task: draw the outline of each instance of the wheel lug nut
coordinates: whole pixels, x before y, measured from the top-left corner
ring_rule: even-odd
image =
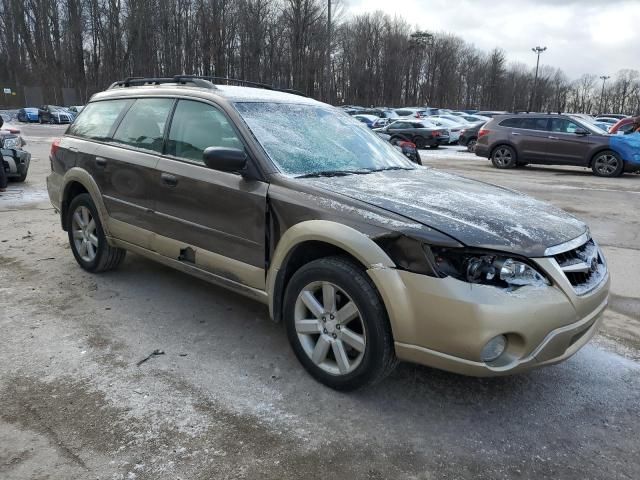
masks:
[[[337,338],[337,334],[335,333],[333,333],[332,336],[335,340]]]
[[[330,319],[333,320],[335,318],[334,315],[330,315]]]
[[[326,327],[324,330],[323,328],[323,333],[326,334],[328,333]]]
[[[336,329],[339,330],[340,330],[341,326],[338,324],[337,326],[336,324]]]

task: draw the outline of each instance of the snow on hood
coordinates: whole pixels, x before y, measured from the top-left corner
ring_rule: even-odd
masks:
[[[546,248],[574,239],[588,230],[584,223],[560,209],[511,190],[426,168],[420,167],[412,170],[387,171],[363,175],[312,178],[301,180],[319,188],[331,191],[395,213],[445,233],[467,246],[500,250],[532,257],[543,256]]]

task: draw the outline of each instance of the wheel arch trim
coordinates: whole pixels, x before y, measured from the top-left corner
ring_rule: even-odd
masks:
[[[73,167],[65,173],[62,181],[60,199],[61,218],[64,219],[69,202],[69,195],[71,187],[74,183],[78,183],[84,187],[91,197],[98,212],[105,236],[110,237],[108,222],[108,212],[104,203],[99,187],[88,171],[78,167]]]
[[[326,243],[345,251],[362,264],[367,270],[376,269],[395,268],[395,264],[385,252],[369,237],[355,229],[346,225],[326,220],[308,220],[297,224],[291,227],[283,234],[276,247],[267,274],[266,286],[269,299],[269,311],[271,318],[275,319],[274,314],[275,297],[279,289],[276,284],[279,272],[286,263],[290,253],[300,244],[311,241]]]

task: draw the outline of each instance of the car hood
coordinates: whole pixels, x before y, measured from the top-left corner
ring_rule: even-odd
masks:
[[[312,178],[303,180],[316,187],[346,196],[400,215],[446,234],[467,246],[503,251],[531,257],[544,256],[545,249],[574,239],[588,230],[584,223],[560,209],[511,190],[422,167],[416,169],[379,172],[363,175],[323,178]]]

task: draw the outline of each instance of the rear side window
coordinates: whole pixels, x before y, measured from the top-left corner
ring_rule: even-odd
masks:
[[[548,128],[547,126],[548,122],[548,118],[522,118],[522,124],[519,128],[534,130],[546,131]]]
[[[522,128],[522,118],[508,118],[510,119],[503,120],[500,124],[500,126],[504,127],[515,128]]]
[[[143,99],[137,99],[127,112],[117,129],[113,137],[113,141],[134,147],[161,153],[163,145],[163,136],[168,116],[175,100],[166,98],[145,98]]]
[[[212,106],[201,102],[186,100],[180,100],[175,110],[172,120],[167,143],[166,154],[198,163],[205,164],[202,157],[204,150],[208,147],[222,147],[243,149],[243,145],[223,113]]]
[[[95,102],[87,105],[68,130],[68,134],[89,139],[102,140],[107,140],[115,122],[123,111],[132,101],[124,98],[118,100],[112,100]]]

